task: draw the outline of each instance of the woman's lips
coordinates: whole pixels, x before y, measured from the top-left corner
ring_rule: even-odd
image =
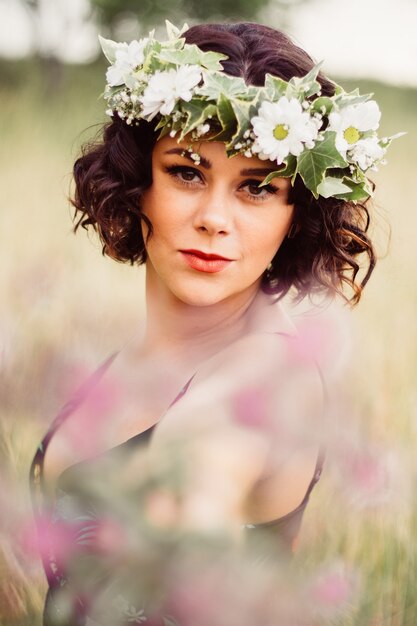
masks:
[[[229,264],[233,262],[231,259],[227,259],[216,255],[211,255],[196,251],[186,251],[182,250],[180,251],[184,258],[186,263],[192,268],[198,271],[209,273],[214,273],[219,272],[226,268]]]

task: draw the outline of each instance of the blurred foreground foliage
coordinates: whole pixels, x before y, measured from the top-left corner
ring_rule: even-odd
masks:
[[[105,65],[102,59],[90,66],[64,66],[59,83],[46,91],[39,62],[30,60],[13,63],[0,62],[1,132],[1,194],[0,227],[2,263],[0,286],[5,303],[0,325],[2,385],[0,392],[1,413],[1,483],[0,618],[2,626],[37,626],[46,584],[37,558],[24,552],[16,539],[22,525],[32,519],[27,486],[28,467],[38,442],[57,410],[68,398],[70,377],[78,367],[90,371],[126,337],[126,329],[135,327],[144,308],[138,270],[102,259],[98,243],[83,236],[73,238],[67,196],[72,165],[82,142],[93,135],[105,119],[104,104],[98,95],[103,91]],[[417,224],[413,202],[414,180],[417,161],[415,147],[417,91],[368,82],[340,80],[345,87],[359,86],[363,93],[374,92],[383,112],[382,135],[404,130],[409,134],[391,147],[388,166],[374,177],[379,188],[374,212],[383,232],[389,222],[392,228],[389,258],[381,261],[353,317],[356,323],[353,363],[348,386],[364,433],[397,451],[407,461],[406,472],[414,488],[417,466],[414,448],[417,432],[415,377],[417,366],[415,312],[417,308],[417,290],[413,269],[417,263],[417,250],[411,240]],[[340,626],[414,626],[416,619],[417,552],[415,535],[417,506],[414,502],[404,510],[389,506],[371,511],[346,506],[325,471],[306,512],[298,560],[310,570],[337,557],[360,570],[363,593],[335,622]]]

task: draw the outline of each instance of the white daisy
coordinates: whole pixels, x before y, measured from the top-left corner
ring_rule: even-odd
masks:
[[[133,73],[135,69],[142,65],[144,61],[144,55],[143,51],[149,39],[145,38],[139,41],[135,40],[128,44],[124,43],[120,44],[115,54],[116,58],[115,62],[108,68],[106,76],[108,85],[113,87],[125,84],[129,87],[133,87],[131,74]]]
[[[350,161],[357,163],[362,170],[366,170],[371,167],[377,162],[378,162],[384,157],[386,150],[379,145],[377,137],[368,137],[358,141],[348,153]]]
[[[152,75],[141,99],[143,109],[142,114],[144,118],[150,121],[159,113],[163,115],[169,115],[179,99],[190,101],[193,95],[192,90],[200,81],[202,75],[200,66],[194,65],[183,65],[176,69],[170,69],[166,71],[157,71]]]
[[[289,154],[296,156],[301,154],[305,147],[310,148],[314,147],[314,142],[317,137],[319,128],[322,120],[312,118],[308,112],[303,110],[301,103],[295,98],[289,99],[284,95],[275,103],[264,101],[258,111],[258,115],[252,118],[251,121],[256,138],[252,149],[253,153],[259,153],[259,158],[274,160],[280,165]]]
[[[378,105],[374,100],[366,102],[347,106],[338,111],[333,111],[329,116],[329,123],[328,130],[336,131],[336,147],[342,156],[346,159],[346,152],[354,147],[362,138],[364,132],[378,130],[381,114]]]

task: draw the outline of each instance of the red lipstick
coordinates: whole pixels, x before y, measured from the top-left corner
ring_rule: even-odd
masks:
[[[215,273],[221,271],[227,267],[233,260],[214,253],[206,253],[202,251],[193,249],[187,250],[179,250],[183,256],[186,263],[192,268],[198,271],[209,273]]]

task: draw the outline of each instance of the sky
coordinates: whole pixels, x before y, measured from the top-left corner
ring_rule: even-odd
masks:
[[[310,0],[293,10],[287,31],[297,43],[306,49],[316,61],[324,60],[324,72],[342,77],[357,77],[372,78],[395,84],[417,86],[417,38],[415,34],[417,21],[417,0]],[[88,0],[41,0],[42,17],[37,26],[38,39],[45,51],[53,50],[58,57],[67,62],[86,62],[98,55],[97,30],[88,18]],[[28,55],[33,47],[33,26],[20,0],[0,0],[0,56],[16,57]],[[264,22],[279,25],[274,19],[273,0],[271,7],[264,15]]]

